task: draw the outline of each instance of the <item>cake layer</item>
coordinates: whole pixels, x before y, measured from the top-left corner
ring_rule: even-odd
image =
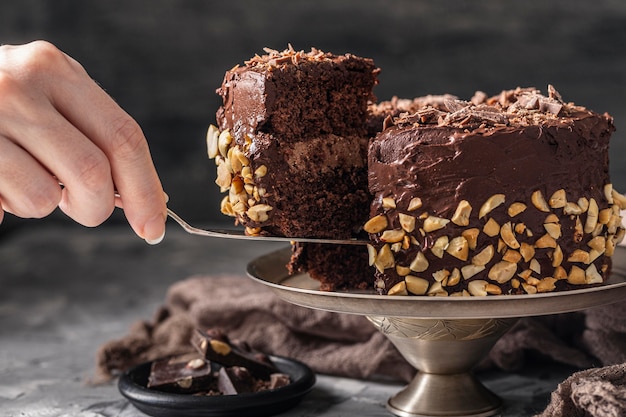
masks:
[[[513,294],[549,291],[600,283],[607,274],[614,245],[623,238],[620,213],[624,199],[611,188],[608,170],[609,138],[614,129],[611,118],[562,101],[552,88],[547,98],[533,89],[516,89],[481,102],[447,101],[445,110],[426,108],[397,119],[371,143],[369,158],[369,186],[374,198],[370,219],[365,227],[373,240],[369,261],[377,267],[376,287],[381,293],[402,294]]]

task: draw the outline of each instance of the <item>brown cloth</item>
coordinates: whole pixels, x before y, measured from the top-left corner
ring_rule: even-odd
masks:
[[[300,360],[319,373],[365,379],[382,377],[408,382],[416,372],[402,357],[391,343],[362,316],[326,312],[297,306],[281,300],[268,288],[244,277],[234,276],[197,276],[177,283],[169,289],[165,304],[151,321],[139,321],[133,325],[128,335],[121,339],[109,342],[100,348],[97,360],[98,380],[105,380],[134,365],[168,355],[190,352],[189,337],[194,328],[221,328],[233,339],[245,340],[253,348],[266,353]],[[522,319],[496,343],[489,356],[480,366],[484,368],[496,366],[506,370],[520,369],[528,352],[537,353],[559,362],[581,368],[589,368],[599,363],[605,366],[626,362],[626,302],[576,313]],[[550,405],[540,417],[626,415],[624,373],[624,364],[617,367],[587,370],[572,376],[555,391]],[[622,414],[609,414],[616,409],[621,410]]]

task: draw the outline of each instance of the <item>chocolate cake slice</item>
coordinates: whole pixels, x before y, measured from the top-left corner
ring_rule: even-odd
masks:
[[[378,70],[372,60],[351,55],[335,55],[314,49],[307,53],[290,48],[282,52],[266,49],[266,55],[257,56],[227,72],[222,85],[217,91],[224,101],[217,113],[218,128],[209,129],[207,137],[209,156],[215,159],[218,174],[216,182],[227,195],[221,203],[222,212],[235,217],[236,223],[244,225],[247,233],[292,236],[346,238],[358,232],[368,217],[370,197],[367,188],[367,153],[368,139],[366,123],[369,103],[374,101],[373,88],[377,83]]]

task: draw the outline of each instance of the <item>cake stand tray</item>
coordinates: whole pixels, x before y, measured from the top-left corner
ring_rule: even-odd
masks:
[[[411,383],[387,402],[387,410],[402,417],[445,416],[464,416],[483,417],[496,415],[501,411],[502,401],[479,382],[472,373],[472,368],[483,358],[502,335],[521,317],[566,313],[609,304],[626,299],[626,248],[616,247],[611,275],[604,285],[584,289],[529,295],[507,295],[476,297],[422,297],[378,295],[372,292],[328,292],[319,290],[319,283],[305,274],[289,275],[286,266],[292,254],[289,247],[254,259],[248,264],[247,272],[252,279],[269,287],[285,301],[308,308],[366,316],[396,347],[406,360],[419,371]]]

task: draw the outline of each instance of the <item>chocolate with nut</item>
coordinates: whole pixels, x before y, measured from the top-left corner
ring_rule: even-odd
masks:
[[[290,383],[290,376],[280,372],[266,355],[253,351],[244,343],[232,343],[223,332],[216,330],[210,330],[203,332],[198,330],[192,336],[191,343],[198,352],[153,361],[147,387],[161,391],[209,396],[220,395],[235,395],[243,393],[252,393],[280,388]]]
[[[211,330],[204,332],[196,329],[191,338],[191,343],[201,355],[208,360],[216,362],[224,366],[239,366],[247,368],[254,375],[263,379],[269,379],[270,375],[279,371],[265,355],[244,350],[231,343],[227,336],[221,331]]]
[[[215,379],[210,363],[195,353],[156,360],[152,363],[151,370],[147,387],[163,391],[182,393],[193,393],[210,385]]]

